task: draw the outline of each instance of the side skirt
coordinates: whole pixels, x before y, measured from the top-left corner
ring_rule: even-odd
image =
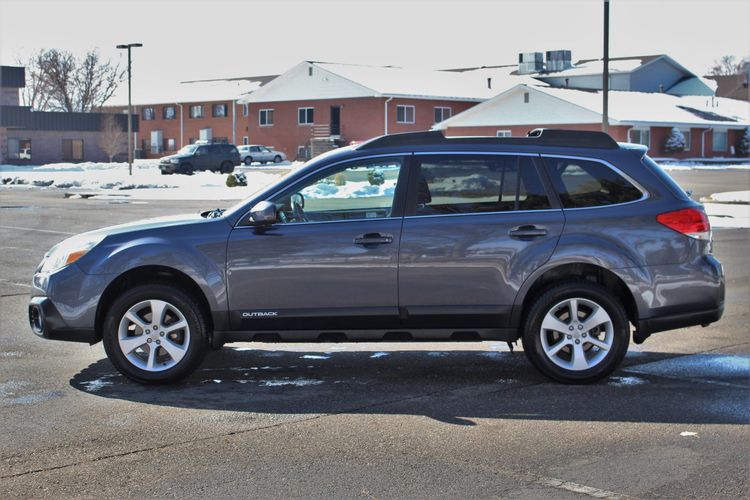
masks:
[[[519,338],[521,332],[516,328],[465,328],[463,329],[373,329],[349,330],[304,330],[228,331],[214,331],[212,341],[213,347],[217,348],[226,343],[235,342],[306,342],[310,343],[323,342],[417,342],[440,341],[496,341],[513,342]]]

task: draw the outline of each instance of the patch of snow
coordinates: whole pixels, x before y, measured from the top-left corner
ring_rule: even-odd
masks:
[[[222,383],[222,380],[220,379],[206,379],[208,380],[204,380],[200,383],[206,384],[207,383],[213,383],[218,384]]]
[[[87,392],[97,392],[104,387],[111,386],[113,385],[113,382],[106,380],[107,377],[103,377],[89,381],[83,382],[81,384]]]
[[[680,436],[685,437],[699,437],[697,432],[688,431],[684,431],[680,433]]]
[[[300,359],[309,359],[322,360],[326,360],[330,359],[330,356],[320,355],[304,355],[300,357],[302,358]]]
[[[640,385],[647,384],[648,382],[641,378],[633,376],[627,376],[623,377],[611,377],[607,385],[616,387],[620,387]]]
[[[683,162],[673,162],[669,161],[667,162],[657,162],[664,170],[671,171],[707,170],[727,170],[731,169],[744,170],[750,169],[750,164],[715,163]]]
[[[750,205],[744,204],[714,203],[705,203],[704,207],[712,228],[750,228]]]
[[[383,352],[376,352],[369,357],[372,358],[378,358],[385,357],[389,355],[389,353]]]
[[[260,385],[266,387],[290,386],[302,387],[307,386],[320,385],[324,381],[311,379],[298,378],[296,379],[272,379],[263,381]]]
[[[710,195],[706,200],[708,202],[714,202],[736,204],[750,204],[750,189],[745,191],[736,191],[716,193]]]
[[[243,199],[269,184],[281,178],[284,174],[284,170],[262,171],[244,169],[248,186],[230,188],[226,186],[226,174],[205,171],[189,175],[162,175],[158,168],[158,160],[136,160],[133,167],[133,175],[128,175],[128,167],[126,163],[64,163],[35,166],[0,165],[0,180],[4,189],[64,189],[68,192],[94,194],[95,199],[132,200],[159,200],[163,199],[178,200],[232,200]]]

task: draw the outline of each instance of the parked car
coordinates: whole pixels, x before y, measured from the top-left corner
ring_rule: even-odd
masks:
[[[80,234],[58,244],[47,253],[34,276],[29,318],[32,331],[43,338],[103,343],[108,357],[122,374],[141,383],[173,382],[195,371],[208,350],[233,341],[448,341],[467,340],[522,341],[525,354],[534,366],[550,378],[567,383],[590,383],[610,374],[625,356],[634,326],[633,340],[638,344],[656,332],[719,321],[724,307],[724,276],[721,264],[711,253],[711,227],[702,206],[691,199],[647,154],[644,146],[617,143],[604,133],[544,130],[525,138],[445,138],[437,131],[386,136],[318,156],[298,170],[229,209],[132,223]]]
[[[171,174],[175,173],[190,174],[196,171],[204,170],[217,171],[223,173],[229,173],[233,171],[234,167],[240,164],[240,156],[237,148],[232,144],[194,144],[183,147],[175,154],[160,158],[159,167],[162,174]]]
[[[287,159],[286,155],[282,152],[266,146],[260,145],[243,145],[238,147],[241,159],[242,162],[246,165],[250,165],[254,162],[259,162],[263,164],[270,162],[279,163]]]

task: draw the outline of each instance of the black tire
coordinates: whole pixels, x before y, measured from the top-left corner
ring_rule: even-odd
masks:
[[[187,175],[193,175],[194,171],[193,166],[189,163],[182,163],[184,164],[180,164],[180,173]]]
[[[283,160],[282,159],[280,155],[276,155],[274,158],[274,163],[279,163]]]
[[[173,383],[190,375],[201,363],[208,349],[207,322],[196,299],[191,295],[173,286],[160,283],[153,283],[136,286],[124,292],[112,303],[105,318],[103,328],[103,342],[106,354],[117,370],[130,379],[142,384],[162,384]],[[140,368],[127,359],[119,344],[119,327],[121,319],[130,308],[139,303],[151,300],[158,300],[167,302],[175,306],[183,315],[188,326],[188,332],[182,334],[190,336],[184,356],[173,366],[162,371],[151,371]],[[157,353],[161,352],[157,346]]]
[[[253,162],[253,161],[252,157],[249,156],[244,159],[244,163],[246,166],[250,166]]]
[[[522,340],[524,351],[530,362],[544,375],[559,382],[570,384],[585,384],[595,382],[610,375],[619,365],[627,352],[630,336],[630,328],[626,312],[620,301],[605,287],[585,281],[574,281],[546,288],[532,303],[525,318]],[[603,308],[611,320],[612,332],[610,347],[591,368],[575,370],[559,366],[545,352],[542,336],[547,335],[545,342],[556,336],[561,339],[555,331],[548,330],[542,331],[542,323],[549,312],[553,311],[556,305],[573,298],[579,298],[590,301]],[[592,355],[593,359],[605,352],[589,343],[593,337],[583,338],[588,334],[574,327],[573,335],[565,335],[570,341],[580,345],[582,349],[587,349],[586,356]],[[574,344],[560,350],[560,356],[553,356],[556,360],[569,355],[572,364]],[[607,335],[602,332],[596,335]],[[585,305],[580,308],[585,311]]]
[[[227,174],[232,173],[234,169],[234,165],[230,161],[226,161],[221,164],[220,168],[220,172],[223,174]]]

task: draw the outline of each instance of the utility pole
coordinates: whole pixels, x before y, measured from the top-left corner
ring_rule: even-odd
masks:
[[[128,147],[128,155],[129,175],[132,175],[133,152],[134,146],[132,143],[132,113],[131,90],[131,48],[144,46],[140,43],[132,43],[128,44],[121,44],[116,46],[117,49],[127,49],[128,65],[127,64],[128,82],[128,110],[127,121],[128,129],[127,133]]]
[[[609,72],[609,16],[610,0],[604,0],[603,47],[603,62],[602,85],[603,102],[602,121],[602,131],[608,133],[609,126],[608,113]]]

